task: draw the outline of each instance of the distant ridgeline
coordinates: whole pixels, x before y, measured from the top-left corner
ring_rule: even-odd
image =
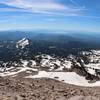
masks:
[[[48,33],[48,34],[40,32],[23,32],[17,31],[13,32],[8,31],[4,32],[0,32],[0,60],[6,61],[11,60],[17,60],[22,58],[25,59],[29,59],[33,58],[34,55],[43,54],[56,55],[54,56],[66,57],[71,54],[76,55],[76,56],[82,51],[89,51],[95,49],[99,50],[100,48],[100,44],[99,46],[100,40],[99,42],[99,37],[97,38],[98,37],[91,38],[94,36],[89,37],[89,36],[85,34],[86,35],[75,35],[74,33],[72,34],[52,34]],[[88,36],[89,38],[86,37]]]

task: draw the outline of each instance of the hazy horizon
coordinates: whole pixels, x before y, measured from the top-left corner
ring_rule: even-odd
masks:
[[[0,31],[11,30],[49,30],[60,31],[58,30],[67,31],[92,32],[100,32],[100,15],[99,10],[100,12],[100,6],[99,8],[100,1],[98,0],[76,0],[38,0],[0,0]]]

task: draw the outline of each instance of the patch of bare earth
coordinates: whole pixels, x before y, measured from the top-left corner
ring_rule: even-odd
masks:
[[[100,100],[100,87],[81,87],[67,84],[56,80],[44,78],[40,79],[28,79],[16,77],[0,77],[0,100]]]

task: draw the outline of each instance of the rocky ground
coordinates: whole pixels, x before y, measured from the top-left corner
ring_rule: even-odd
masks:
[[[40,79],[29,79],[14,77],[15,78],[9,77],[0,77],[0,100],[100,100],[100,87],[81,87],[67,84],[56,80],[44,78]]]

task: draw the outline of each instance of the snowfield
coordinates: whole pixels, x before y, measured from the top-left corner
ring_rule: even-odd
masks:
[[[66,83],[80,86],[86,86],[91,87],[96,86],[100,86],[100,81],[93,83],[89,83],[88,80],[87,81],[84,77],[80,76],[74,72],[53,72],[39,71],[38,75],[31,76],[25,77],[28,78],[50,78],[55,79],[60,81],[64,81]]]

